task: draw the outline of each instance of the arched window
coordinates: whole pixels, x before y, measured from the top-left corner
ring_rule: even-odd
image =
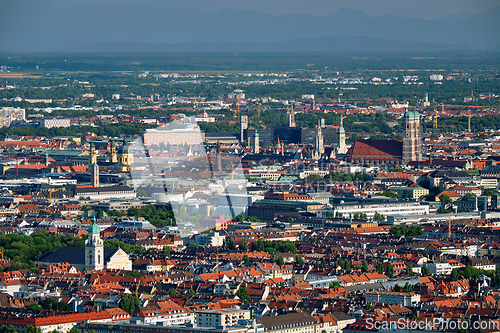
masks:
[[[99,255],[98,254],[97,260],[97,264],[100,264],[101,262],[100,258],[102,257]]]

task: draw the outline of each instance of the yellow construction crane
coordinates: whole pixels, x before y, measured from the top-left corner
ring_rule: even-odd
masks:
[[[437,111],[438,110],[434,109],[435,115],[433,121],[433,128],[436,129],[437,129],[438,126],[437,121]]]
[[[468,131],[470,134],[471,130],[471,117],[472,117],[474,116],[466,115],[467,118],[468,116]]]
[[[51,202],[52,198],[52,193],[58,192],[60,190],[58,189],[56,190],[49,190],[49,199]]]

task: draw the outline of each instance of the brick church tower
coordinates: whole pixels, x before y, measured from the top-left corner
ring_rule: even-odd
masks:
[[[403,164],[407,164],[411,161],[421,161],[422,157],[421,148],[422,146],[420,134],[420,114],[416,111],[407,111],[404,116],[405,118],[405,131],[404,135],[403,144],[402,160]]]

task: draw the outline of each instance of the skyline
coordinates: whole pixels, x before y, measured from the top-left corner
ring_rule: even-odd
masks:
[[[232,6],[223,6],[231,3],[223,0],[214,1],[209,9],[194,0],[180,6],[163,1],[148,1],[144,3],[128,0],[118,5],[114,0],[109,0],[101,4],[93,1],[86,3],[76,0],[61,5],[59,0],[42,2],[24,1],[7,3],[3,2],[0,6],[4,13],[9,13],[0,23],[0,52],[211,52],[370,51],[458,50],[496,50],[500,45],[497,32],[500,28],[497,18],[500,14],[500,5],[490,9],[492,2],[484,0],[474,7],[466,1],[452,11],[446,10],[447,1],[442,1],[435,9],[448,16],[430,20],[422,18],[408,18],[393,13],[402,7],[380,6],[379,12],[385,8],[384,15],[372,16],[374,11],[362,1],[355,2],[348,8],[342,7],[342,2],[334,2],[326,7],[321,16],[315,16],[300,8],[299,3],[293,2],[287,8],[290,13],[272,13],[271,6],[251,7],[235,0]],[[418,6],[423,11],[427,11],[430,6]],[[409,12],[413,8],[407,4],[404,9]],[[281,0],[276,0],[270,3],[278,6]],[[316,0],[316,6],[320,6],[321,0]],[[390,0],[376,2],[389,4]],[[459,14],[460,8],[468,10]],[[314,11],[314,6],[307,11]]]

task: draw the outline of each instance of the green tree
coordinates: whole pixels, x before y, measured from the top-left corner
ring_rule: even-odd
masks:
[[[33,311],[38,311],[42,310],[42,307],[37,303],[30,303],[26,308]]]
[[[451,281],[456,281],[460,279],[460,275],[457,269],[453,269],[450,276]]]
[[[243,237],[239,246],[239,250],[243,251],[244,252],[248,251],[248,243],[245,237]]]
[[[389,263],[386,268],[386,273],[385,271],[386,275],[390,278],[393,278],[394,276],[394,268],[392,264],[390,263]]]
[[[376,265],[376,270],[378,273],[382,273],[384,269],[383,267],[383,263],[379,261],[378,261]]]
[[[45,310],[52,311],[56,311],[57,309],[57,301],[53,298],[48,297],[43,301],[42,308]]]
[[[40,327],[36,327],[29,325],[28,324],[26,332],[29,333],[41,333],[41,331]]]
[[[368,272],[369,267],[368,266],[368,262],[364,261],[362,265],[362,272]]]
[[[1,326],[0,327],[0,333],[17,333],[17,332],[14,327],[13,325],[3,325]]]
[[[445,193],[444,193],[439,196],[439,198],[440,202],[445,205],[448,205],[453,203],[453,201],[449,195]]]
[[[490,196],[495,195],[499,193],[496,189],[488,188],[489,189],[484,189],[482,195],[485,196]]]
[[[408,282],[407,281],[403,289],[403,292],[411,293],[413,292],[413,288],[411,284]]]
[[[406,274],[409,275],[413,275],[413,270],[412,265],[408,264],[406,266]]]
[[[383,197],[384,196],[392,198],[394,198],[398,199],[402,197],[398,194],[394,192],[390,191],[386,191],[388,190],[382,192],[380,193]]]
[[[172,257],[171,256],[170,246],[169,248],[169,246],[164,246],[163,251],[163,255],[168,258]]]
[[[420,274],[423,276],[429,276],[430,274],[429,267],[428,269],[427,265],[424,265],[421,270],[422,273]]]
[[[245,220],[245,216],[243,214],[239,214],[231,219],[233,220],[231,221],[236,222],[241,222]]]
[[[278,260],[277,262],[278,266],[283,267],[284,265],[284,260],[282,256],[280,256],[279,255]]]
[[[236,296],[245,304],[249,304],[251,300],[251,298],[249,294],[248,293],[247,289],[244,287],[240,287],[236,293]]]
[[[194,290],[190,289],[186,291],[185,294],[188,298],[194,297],[196,294],[196,292]]]
[[[229,250],[233,250],[236,249],[236,245],[235,244],[234,239],[233,237],[229,237],[227,238],[226,238],[224,243],[225,248]]]
[[[469,325],[468,321],[463,317],[461,317],[461,319],[459,327],[458,333],[469,333],[468,327]]]
[[[243,257],[243,261],[246,263],[248,263],[250,261],[248,255],[245,254]]]
[[[143,274],[138,271],[129,271],[125,273],[125,277],[143,277]]]
[[[295,263],[300,266],[303,266],[304,264],[304,260],[301,258],[303,257],[297,256],[295,258]]]
[[[381,222],[385,221],[385,217],[384,215],[377,212],[375,212],[374,216],[374,220],[380,222]]]

